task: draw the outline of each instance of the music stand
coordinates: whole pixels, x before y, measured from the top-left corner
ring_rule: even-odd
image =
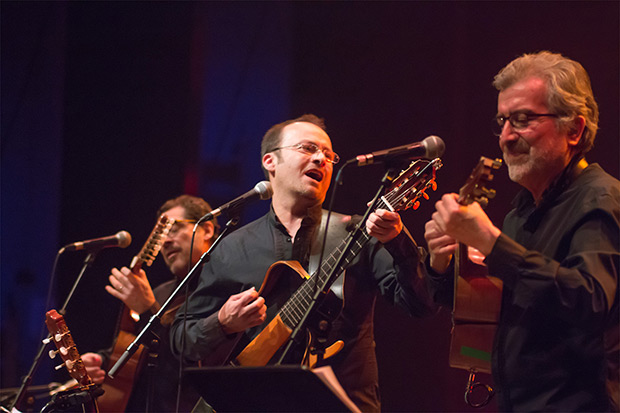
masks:
[[[334,412],[360,411],[345,394],[340,395],[326,384],[316,373],[305,367],[294,365],[280,365],[261,367],[214,367],[206,368],[194,367],[185,369],[185,380],[191,383],[208,404],[217,412]]]

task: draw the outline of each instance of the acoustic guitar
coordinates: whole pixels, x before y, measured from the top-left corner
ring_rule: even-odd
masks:
[[[489,402],[475,403],[468,399],[474,389],[483,385],[475,382],[475,372],[491,373],[491,351],[501,308],[502,290],[502,281],[490,275],[483,261],[485,257],[478,251],[460,243],[455,254],[455,277],[451,340],[449,363],[451,367],[468,370],[470,377],[465,397],[466,401],[474,407],[479,407]],[[464,186],[460,189],[458,201],[462,206],[477,202],[484,208],[495,195],[495,191],[487,186],[493,179],[493,172],[503,164],[500,159],[493,160],[482,156]],[[491,386],[485,386],[488,392],[492,395]]]
[[[140,371],[144,360],[143,354],[143,346],[140,346],[134,354],[118,372],[113,379],[107,376],[102,386],[105,391],[104,395],[99,398],[99,407],[102,412],[119,412],[124,411],[131,395],[136,377]],[[174,219],[167,218],[166,214],[162,214],[141,250],[132,260],[130,267],[131,271],[137,274],[143,265],[150,266],[157,256],[170,229],[174,223]],[[136,337],[135,332],[136,324],[139,319],[139,315],[132,311],[127,306],[122,305],[117,325],[116,339],[108,366],[113,366]]]
[[[365,231],[352,231],[321,265],[320,270],[315,272],[310,277],[297,261],[278,261],[270,267],[258,293],[265,298],[267,306],[275,305],[279,310],[275,316],[250,343],[232,360],[231,364],[243,366],[265,366],[278,357],[277,353],[287,341],[298,324],[302,322],[315,290],[327,291],[346,267],[358,254],[371,238]],[[436,171],[443,166],[439,158],[432,160],[418,160],[414,162],[394,180],[385,195],[381,197],[377,207],[394,211],[404,210],[410,207],[417,209],[421,197],[429,199],[425,191],[429,188],[436,189]],[[337,342],[326,350],[326,357],[333,354],[342,347],[342,342]],[[284,287],[284,295],[282,286],[288,286],[293,283],[299,285],[292,295],[287,292],[291,290]],[[357,236],[349,249],[345,248],[352,236]],[[341,267],[334,268],[339,262]]]
[[[64,362],[55,368],[58,370],[64,367],[73,379],[74,383],[70,389],[61,392],[55,393],[52,399],[42,411],[64,410],[69,407],[81,404],[84,410],[90,407],[92,412],[97,412],[97,398],[103,391],[93,383],[87,372],[78,350],[65,321],[63,316],[58,313],[54,308],[46,313],[46,318],[45,323],[51,336],[42,341],[45,343],[53,342],[56,346],[56,350],[50,350],[49,354],[50,358],[55,358],[59,354]]]

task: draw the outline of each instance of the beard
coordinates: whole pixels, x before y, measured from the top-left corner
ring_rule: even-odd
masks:
[[[507,165],[510,179],[514,182],[528,189],[535,187],[539,182],[547,180],[550,176],[554,176],[564,168],[564,159],[556,154],[534,147],[529,146],[524,140],[521,139],[506,146],[503,151],[503,157]]]
[[[531,153],[532,148],[522,137],[517,140],[506,143],[503,148],[503,158],[509,170],[509,176],[512,181],[519,183],[528,172],[534,168],[533,162],[534,160]]]

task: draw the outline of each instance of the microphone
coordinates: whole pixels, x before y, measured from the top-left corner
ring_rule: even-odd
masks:
[[[422,141],[378,151],[372,152],[368,154],[360,155],[346,162],[348,163],[357,162],[357,166],[362,166],[369,165],[374,163],[387,162],[391,161],[395,159],[408,160],[423,158],[432,159],[442,156],[445,149],[445,145],[442,139],[436,135],[432,135],[427,137]]]
[[[262,181],[257,183],[254,188],[244,194],[229,202],[213,210],[202,217],[198,222],[199,223],[211,220],[216,217],[229,210],[235,210],[248,203],[258,199],[263,200],[270,199],[273,194],[273,190],[270,181]]]
[[[111,247],[116,247],[125,248],[131,244],[132,239],[130,234],[126,231],[118,231],[115,235],[78,242],[73,243],[61,248],[60,252],[69,251],[76,251],[84,249],[89,251],[94,250]]]

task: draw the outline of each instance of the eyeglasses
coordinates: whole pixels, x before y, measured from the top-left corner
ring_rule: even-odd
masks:
[[[197,220],[189,219],[175,219],[173,224],[170,229],[168,233],[168,236],[173,237],[177,235],[180,231],[186,227],[186,223],[190,223],[194,224],[198,221]]]
[[[500,136],[504,128],[506,121],[508,121],[512,127],[516,130],[521,130],[526,128],[532,120],[536,119],[539,117],[554,117],[556,118],[560,116],[556,114],[541,114],[522,112],[515,112],[507,117],[499,115],[494,118],[493,127],[495,136]]]
[[[313,155],[317,153],[322,152],[327,161],[333,164],[337,164],[340,160],[340,157],[334,152],[329,149],[322,149],[317,145],[313,143],[307,142],[309,143],[300,143],[293,145],[285,146],[274,148],[267,152],[272,152],[281,149],[295,149],[299,151],[309,155]]]

